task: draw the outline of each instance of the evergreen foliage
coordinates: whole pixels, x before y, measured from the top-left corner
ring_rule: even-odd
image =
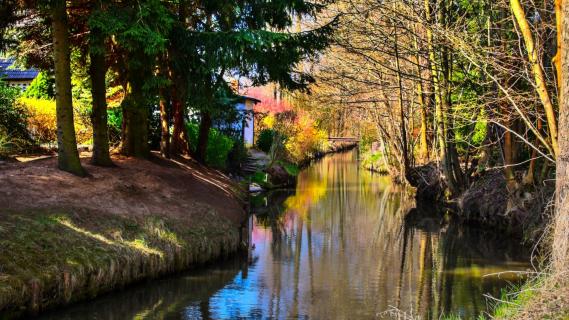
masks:
[[[81,104],[81,110],[96,102],[90,97],[92,70],[85,67],[91,63],[89,55],[105,55],[105,62],[99,61],[95,68],[109,68],[108,85],[121,87],[121,114],[116,110],[107,112],[111,138],[116,140],[120,128],[122,152],[127,155],[147,157],[150,149],[160,145],[161,133],[170,131],[168,120],[172,120],[175,126],[188,120],[187,115],[194,114],[201,123],[199,132],[209,132],[213,125],[238,121],[242,116],[233,108],[240,98],[227,82],[228,77],[236,76],[249,78],[255,86],[275,82],[283,89],[304,90],[315,80],[309,75],[298,69],[297,64],[304,60],[317,58],[330,42],[336,19],[313,29],[295,33],[290,31],[299,15],[314,21],[317,15],[325,6],[302,0],[277,0],[213,1],[201,2],[192,0],[168,2],[158,0],[126,1],[101,0],[90,2],[79,2],[66,8],[69,16],[73,93],[74,102]],[[24,28],[8,22],[14,31],[13,36],[19,43],[16,50],[26,64],[44,70],[25,94],[25,98],[50,99],[54,97],[53,82],[50,76],[54,68],[52,51],[51,11],[62,2],[54,1],[7,2],[0,14],[17,22],[17,10],[25,10],[29,14],[34,14],[38,17]],[[198,152],[207,149],[209,134],[199,134],[195,144],[192,148]],[[165,109],[159,110],[157,101],[165,101]],[[181,106],[182,110],[176,114],[172,106]]]
[[[0,129],[7,135],[14,138],[27,139],[28,137],[26,126],[27,113],[16,104],[16,100],[20,93],[19,89],[8,86],[1,78],[0,80]]]
[[[222,133],[218,130],[213,128],[209,130],[208,142],[206,157],[206,164],[213,167],[221,169],[225,169],[227,165],[228,156],[233,149],[236,142],[230,137]],[[190,122],[187,125],[191,146],[195,146],[197,145],[199,130],[199,124]]]
[[[26,98],[43,99],[50,100],[55,98],[55,80],[44,71],[41,71],[38,75],[31,83],[22,96]]]
[[[275,134],[274,130],[270,129],[263,129],[259,134],[256,145],[262,151],[266,153],[268,153],[270,150],[273,143],[274,136]]]

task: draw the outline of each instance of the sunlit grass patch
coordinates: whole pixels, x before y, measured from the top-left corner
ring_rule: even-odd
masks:
[[[282,166],[289,175],[293,176],[297,176],[299,175],[301,170],[299,166],[295,164],[283,161],[279,161],[278,163]]]
[[[188,222],[172,220],[163,216],[150,215],[136,219],[121,216],[95,213],[66,211],[56,212],[3,213],[0,222],[0,319],[8,312],[16,313],[21,311],[20,306],[30,306],[34,309],[42,309],[46,307],[78,300],[145,278],[152,277],[186,268],[193,264],[204,262],[236,249],[239,242],[238,230],[230,223],[213,212],[206,215],[198,221]]]
[[[500,299],[495,306],[494,315],[497,318],[509,318],[516,315],[520,310],[525,305],[533,298],[535,297],[535,293],[534,288],[541,285],[542,279],[537,277],[536,279],[532,280],[521,286],[513,286],[507,289],[503,289],[501,295]]]
[[[529,281],[522,286],[514,287],[503,292],[500,302],[496,304],[493,316],[494,319],[545,319],[565,320],[569,319],[569,282],[566,278],[566,275],[552,274],[539,274],[541,275]]]
[[[185,245],[184,241],[180,239],[178,235],[170,230],[166,224],[162,219],[155,217],[148,217],[145,221],[143,228],[151,234],[164,241],[166,241],[180,247]]]

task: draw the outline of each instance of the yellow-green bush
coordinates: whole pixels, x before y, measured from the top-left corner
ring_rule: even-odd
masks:
[[[276,114],[269,114],[258,120],[257,137],[258,144],[263,138],[260,133],[269,131],[273,132],[271,142],[273,144],[277,133],[282,139],[282,150],[278,151],[284,153],[284,159],[279,159],[282,157],[278,157],[274,160],[285,160],[294,163],[298,163],[312,157],[319,152],[326,151],[328,147],[327,137],[327,133],[323,130],[319,128],[315,120],[311,117],[309,113],[300,110],[296,111],[287,111]]]
[[[291,125],[286,126],[288,129],[286,133],[287,138],[285,144],[285,148],[290,159],[289,160],[295,163],[301,162],[303,160],[312,156],[316,153],[326,149],[327,136],[326,132],[318,128],[315,122],[308,113],[298,112],[292,121]]]
[[[54,100],[50,100],[29,98],[19,98],[17,102],[19,106],[26,110],[29,116],[28,115],[27,123],[28,129],[35,140],[42,143],[52,142],[57,140],[56,109],[56,104]],[[86,143],[90,141],[92,137],[92,129],[91,125],[84,115],[84,113],[77,110],[74,110],[75,129],[78,143]]]

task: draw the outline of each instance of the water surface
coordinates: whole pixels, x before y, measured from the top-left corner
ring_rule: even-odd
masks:
[[[442,315],[454,314],[470,319],[487,310],[487,295],[499,296],[500,290],[519,280],[516,274],[502,272],[528,269],[528,251],[517,242],[480,229],[468,228],[447,222],[440,213],[413,209],[415,203],[385,177],[374,175],[357,167],[357,151],[330,156],[312,165],[302,172],[295,190],[280,192],[252,199],[254,215],[251,237],[254,248],[248,257],[237,258],[179,276],[150,282],[48,315],[43,319],[371,319],[396,318],[395,313],[385,311],[397,309],[425,319],[437,319]]]

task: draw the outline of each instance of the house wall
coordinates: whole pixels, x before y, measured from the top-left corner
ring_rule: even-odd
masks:
[[[249,112],[250,116],[248,116],[245,122],[244,135],[244,142],[246,146],[253,146],[255,141],[254,140],[254,119],[253,115],[254,109],[253,110],[254,105],[253,101],[249,100],[248,99],[245,103],[245,109]]]
[[[12,87],[16,87],[23,91],[24,91],[28,88],[32,81],[33,80],[10,80],[6,81],[8,85]]]

